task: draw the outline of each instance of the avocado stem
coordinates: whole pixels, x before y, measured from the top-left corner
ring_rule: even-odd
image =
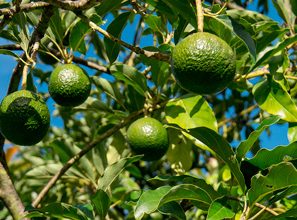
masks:
[[[197,18],[198,32],[203,32],[204,24],[204,19],[203,10],[202,1],[200,0],[196,0],[196,4]]]

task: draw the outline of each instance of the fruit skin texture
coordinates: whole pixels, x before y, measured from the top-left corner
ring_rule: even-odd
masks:
[[[41,141],[46,134],[50,125],[50,114],[48,108],[46,104],[39,95],[30,91],[26,90],[21,90],[10,94],[4,98],[0,106],[0,130],[4,137],[13,143],[18,145],[22,145],[26,146],[33,145]]]
[[[235,62],[235,55],[232,49],[225,41],[213,34],[202,32],[198,32],[187,37],[177,44],[172,53],[172,67],[173,73],[179,85],[186,90],[199,94],[209,94],[216,93],[224,89],[233,80],[236,71]]]
[[[90,93],[91,87],[90,79],[83,69],[78,66],[74,64],[64,64],[56,67],[51,74],[49,81],[49,92],[51,96],[58,105],[65,106],[74,107],[79,105],[83,103],[88,97]]]
[[[168,136],[167,131],[159,121],[153,118],[148,117],[142,118],[137,120],[130,125],[127,131],[127,140],[133,152],[137,154],[144,154],[143,160],[150,161],[157,160],[161,158],[165,154],[168,149],[169,144],[168,141]]]

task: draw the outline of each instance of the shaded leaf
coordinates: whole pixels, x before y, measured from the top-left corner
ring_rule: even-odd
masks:
[[[96,213],[99,215],[100,219],[104,219],[108,211],[110,202],[109,195],[108,197],[107,193],[100,189],[93,195],[92,194],[91,200],[93,205],[94,205]]]
[[[70,42],[70,46],[74,51],[78,51],[84,54],[88,51],[87,50],[85,43],[85,36],[90,32],[91,28],[83,21],[80,21],[75,24],[70,33],[70,37],[69,42]]]
[[[279,116],[282,119],[291,122],[297,122],[297,108],[295,104],[292,100],[290,96],[287,91],[284,90],[280,84],[276,81],[270,78],[267,80],[265,80],[258,83],[254,86],[253,91],[254,97],[260,108],[266,111],[271,114]]]
[[[246,188],[244,179],[243,175],[240,170],[238,162],[234,153],[231,147],[228,142],[214,131],[208,128],[204,127],[198,127],[200,128],[190,129],[188,133],[203,143],[215,152],[217,156],[219,156],[229,167],[232,173],[239,184],[243,192],[244,192]]]
[[[182,220],[186,220],[186,216],[184,211],[180,205],[179,203],[175,202],[170,202],[165,204],[164,204],[158,208],[158,211],[163,214],[168,215],[175,218],[175,219]]]
[[[237,153],[237,158],[240,160],[245,157],[246,153],[253,147],[253,145],[259,137],[264,130],[268,127],[278,122],[280,118],[277,116],[271,116],[271,117],[264,119],[258,127],[257,129],[252,132],[246,140],[241,142],[238,147],[237,150],[236,155]]]
[[[123,30],[131,14],[130,12],[126,12],[121,14],[113,20],[111,24],[108,26],[107,31],[109,33],[115,37],[120,38]],[[117,43],[105,37],[104,40],[104,42],[108,58],[109,58],[110,63],[113,63],[117,58],[120,51],[120,45]]]

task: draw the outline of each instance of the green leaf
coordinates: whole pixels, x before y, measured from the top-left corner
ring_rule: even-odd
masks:
[[[32,218],[33,217],[48,217],[61,219],[68,218],[66,219],[77,220],[89,220],[89,218],[78,208],[74,206],[68,205],[70,204],[60,203],[52,203],[40,209],[32,209],[26,217]]]
[[[272,165],[277,164],[281,162],[285,162],[297,159],[297,142],[294,142],[286,146],[279,146],[271,150],[266,149],[262,149],[258,151],[256,155],[252,158],[248,160],[250,163],[259,168],[263,170],[271,166]]]
[[[119,64],[112,65],[110,69],[110,70],[117,80],[121,80],[125,82],[128,85],[132,86],[140,95],[144,96],[145,91],[147,91],[147,87],[146,80],[145,76],[144,76],[135,68],[131,66],[125,65],[127,64],[123,64],[117,63]]]
[[[249,203],[251,208],[255,205],[254,204],[264,198],[265,196],[278,190],[285,189],[285,188],[293,186],[297,186],[297,171],[295,167],[291,163],[287,162],[284,162],[270,167],[268,174],[264,176],[260,173],[254,176],[251,181],[251,187],[249,191],[248,192]]]
[[[160,201],[163,197],[170,189],[172,187],[168,186],[163,186],[153,190],[148,190],[143,193],[140,197],[135,207],[134,212],[134,216],[136,220],[142,219],[142,218],[145,214],[149,214],[155,212],[157,209],[160,203]]]
[[[164,184],[164,182],[167,184],[175,186],[177,183],[189,184],[194,185],[199,188],[206,192],[211,199],[214,200],[220,197],[221,197],[221,195],[213,189],[213,187],[205,182],[205,180],[191,175],[182,175],[178,176],[157,176],[149,180],[149,181],[154,182],[161,182],[161,184]]]
[[[49,23],[49,27],[48,31],[50,31],[52,32],[51,36],[55,36],[55,40],[60,44],[64,43],[63,42],[64,34],[64,28],[65,30],[64,22],[63,24],[60,15],[59,10],[56,8],[54,12],[54,14],[51,18]]]
[[[119,38],[121,37],[121,34],[131,14],[130,12],[126,12],[121,14],[114,19],[108,27],[107,30],[107,32],[114,36],[114,37]],[[110,63],[113,63],[117,58],[120,51],[120,45],[117,43],[105,37],[104,40],[106,50]]]
[[[141,159],[142,156],[135,156],[133,157],[129,157],[120,159],[119,161],[115,163],[108,166],[105,170],[103,176],[98,179],[98,189],[102,189],[102,190],[106,191],[108,188],[119,175],[124,169],[126,167],[132,163],[137,161]]]
[[[260,54],[262,55],[258,57],[256,63],[251,67],[250,71],[251,71],[257,67],[261,65],[264,65],[266,61],[270,59],[273,55],[280,51],[285,49],[289,45],[294,43],[297,42],[297,35],[293,35],[295,36],[289,37],[287,38],[282,41],[278,42],[276,45],[269,48],[268,47],[264,54]]]
[[[255,60],[256,53],[255,44],[252,38],[249,33],[244,30],[245,29],[238,24],[237,24],[233,21],[226,15],[217,15],[219,16],[211,17],[205,17],[205,29],[207,29],[214,33],[226,41],[231,47],[236,49],[236,53],[239,54],[244,54],[248,51],[252,59]]]
[[[107,1],[102,1],[95,9],[98,15],[103,16],[107,13],[110,12],[115,9],[119,7],[120,7],[121,4],[127,0],[109,0]]]
[[[290,96],[287,91],[284,90],[280,84],[276,81],[270,78],[267,80],[265,80],[258,83],[254,86],[253,91],[254,97],[260,108],[266,111],[271,114],[279,116],[280,118],[289,122],[297,122],[297,108],[295,104],[292,100]]]
[[[253,131],[246,140],[241,142],[238,147],[236,152],[238,160],[241,161],[241,159],[245,157],[246,153],[251,149],[253,145],[259,137],[264,130],[268,127],[278,122],[281,119],[277,116],[272,116],[263,120],[256,130]]]
[[[5,49],[0,49],[0,54],[2,54],[12,56],[18,59],[20,58],[17,54],[9,50]]]
[[[161,17],[159,16],[154,15],[150,14],[151,15],[147,15],[144,20],[147,25],[155,32],[160,32],[158,33],[164,34],[166,33],[166,29],[163,22],[162,21]]]
[[[33,74],[33,70],[35,69],[31,69],[29,73],[27,75],[27,81],[26,90],[28,90],[36,93],[37,91],[37,89],[34,84]]]
[[[212,202],[208,211],[207,220],[219,220],[228,218],[233,218],[235,214],[234,212],[228,204],[227,205],[228,199],[225,197],[221,197],[223,198],[218,198],[218,199]]]
[[[169,143],[170,143],[169,148],[166,154],[167,158],[171,165],[171,168],[177,171],[181,171],[183,172],[187,171],[191,168],[193,163],[192,148],[192,141],[189,140],[184,137],[181,133],[181,132],[175,129],[168,129]]]
[[[243,175],[240,170],[239,164],[233,151],[231,147],[227,141],[222,137],[214,131],[208,128],[204,127],[200,127],[198,128],[190,129],[188,133],[200,141],[214,151],[216,154],[218,156],[228,165],[232,173],[239,184],[243,192],[245,191],[246,187],[245,185],[245,181]]]
[[[190,1],[188,0],[174,0],[176,1],[168,0],[160,0],[163,2],[169,7],[171,8],[173,12],[177,12],[176,13],[181,15],[184,19],[194,27],[196,28],[197,27],[197,23],[196,14],[194,9],[191,5]]]
[[[158,211],[163,214],[168,215],[176,219],[181,220],[186,220],[186,216],[184,211],[182,207],[181,207],[179,203],[175,202],[170,202],[165,204],[164,204],[158,208]]]
[[[188,129],[200,127],[207,127],[217,132],[217,122],[214,113],[211,108],[207,102],[202,96],[198,95],[193,95],[189,94],[169,101],[166,105],[165,110],[166,115],[165,117],[168,123],[175,124],[184,129]]]
[[[290,143],[297,141],[297,123],[289,123],[288,132],[287,137],[288,135],[288,139]]]
[[[287,220],[288,218],[292,219],[290,218],[294,219],[292,218],[296,219],[297,215],[297,208],[292,208],[294,209],[291,209],[287,211],[284,213],[280,214],[276,216],[273,216],[269,219],[274,220]]]
[[[244,19],[253,24],[253,23],[257,23],[263,21],[271,21],[271,18],[260,13],[256,11],[245,10],[231,9],[226,11],[227,15],[231,17],[235,20],[237,20]]]
[[[294,30],[295,21],[296,17],[296,14],[293,13],[293,10],[297,10],[293,8],[293,6],[297,7],[296,2],[295,4],[293,0],[274,0],[272,1],[274,5],[277,10],[279,15],[282,17],[291,30]]]
[[[179,201],[184,199],[189,200],[193,200],[202,203],[207,207],[212,203],[212,200],[208,193],[208,192],[193,184],[181,184],[171,188],[163,197],[160,202],[160,206],[161,206],[166,203],[174,201]]]
[[[96,214],[98,214],[100,218],[101,219],[105,219],[105,217],[108,211],[110,203],[110,201],[109,197],[106,192],[100,189],[98,189],[96,193],[91,197],[91,201],[95,208]]]
[[[80,21],[75,24],[70,33],[70,39],[69,37],[70,46],[74,51],[78,51],[84,54],[86,54],[87,50],[85,43],[85,36],[90,32],[91,28],[83,21]]]

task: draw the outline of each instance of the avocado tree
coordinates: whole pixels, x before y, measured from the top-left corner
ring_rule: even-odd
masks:
[[[8,93],[0,107],[0,219],[207,219],[211,220],[230,219],[297,219],[297,109],[296,102],[297,0],[273,0],[270,6],[275,8],[282,21],[278,22],[266,16],[271,1],[259,0],[257,12],[246,9],[252,1],[186,0],[84,0],[77,1],[57,0],[40,1],[0,0],[0,60],[2,70],[6,66],[1,60],[2,55],[9,56],[16,61],[15,67],[11,69],[10,82],[4,89]],[[269,150],[264,148],[260,135],[270,131],[269,127],[288,124],[288,146],[275,146]],[[38,111],[43,111],[34,102],[46,104],[50,112],[51,124],[38,133],[21,133],[20,128],[30,129],[39,125]],[[154,121],[152,126],[144,125],[133,125],[137,120]],[[18,103],[11,99],[18,90],[29,90],[18,92]],[[86,89],[81,98],[74,95],[80,94],[84,81]],[[41,135],[42,140],[36,144],[33,140]],[[73,75],[76,70],[85,79]],[[24,111],[29,106],[32,114]],[[61,69],[68,74],[60,76]],[[1,81],[6,76],[0,74]]]

